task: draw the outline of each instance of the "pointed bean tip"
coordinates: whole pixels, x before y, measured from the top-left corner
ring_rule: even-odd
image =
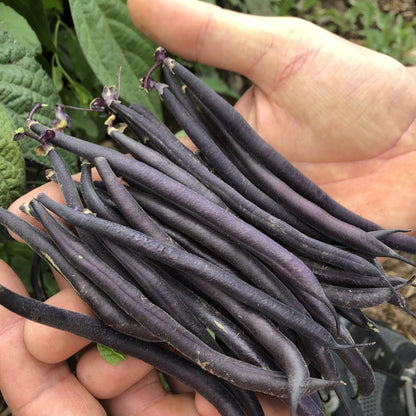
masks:
[[[377,343],[374,341],[366,343],[364,343],[354,344],[354,347],[357,348],[362,348],[371,347],[375,345]]]

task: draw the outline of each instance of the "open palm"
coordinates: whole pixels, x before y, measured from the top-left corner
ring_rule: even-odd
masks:
[[[348,42],[307,22],[292,18],[263,18],[233,13],[197,0],[128,0],[128,6],[132,20],[143,33],[170,52],[184,58],[240,73],[252,81],[253,85],[235,105],[238,110],[266,140],[336,199],[353,210],[389,228],[416,228],[416,133],[415,127],[416,105],[415,72],[413,68],[406,68],[394,60]],[[0,387],[15,416],[63,414],[81,416],[124,415],[218,416],[218,412],[203,398],[171,380],[176,394],[167,394],[161,386],[157,373],[147,364],[131,358],[114,368],[102,359],[95,348],[86,348],[89,342],[51,328],[28,322],[0,307]],[[61,290],[46,302],[85,313],[91,313],[68,285],[58,278]],[[24,285],[5,263],[0,262],[0,283],[25,295]],[[16,213],[20,204],[43,192],[56,199],[61,196],[57,184],[49,183],[20,198],[10,209]],[[281,402],[269,396],[261,400],[267,416],[285,416],[290,412]],[[63,360],[78,352],[77,377],[64,365]]]
[[[413,208],[416,201],[416,175],[410,174],[416,170],[416,132],[415,128],[416,106],[415,71],[386,56],[349,42],[306,21],[294,18],[255,17],[227,11],[203,2],[178,0],[171,2],[159,1],[129,0],[128,5],[133,20],[141,31],[169,51],[185,58],[240,73],[252,81],[253,85],[235,105],[238,110],[262,136],[307,175],[336,199],[356,212],[390,228],[412,228],[416,220],[416,212]]]

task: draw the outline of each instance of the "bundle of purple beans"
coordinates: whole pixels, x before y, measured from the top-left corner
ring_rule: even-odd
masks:
[[[92,109],[108,112],[108,135],[130,155],[52,130],[28,117],[26,134],[38,140],[54,168],[50,177],[58,183],[65,201],[65,206],[42,194],[21,209],[42,223],[45,233],[4,209],[0,211],[0,223],[18,235],[39,255],[64,276],[73,288],[95,313],[96,318],[50,306],[38,300],[20,296],[2,286],[0,292],[0,304],[27,318],[79,335],[145,361],[188,385],[205,397],[225,416],[260,416],[264,413],[254,392],[261,392],[279,397],[291,407],[291,415],[324,416],[319,391],[338,390],[341,382],[335,362],[336,355],[356,378],[358,395],[370,395],[376,386],[373,371],[340,317],[362,327],[377,329],[361,310],[388,302],[410,313],[399,290],[413,282],[404,278],[386,275],[377,258],[390,257],[413,264],[394,250],[416,253],[416,239],[396,230],[387,230],[351,212],[333,200],[262,139],[230,105],[178,62],[166,57],[163,48],[157,48],[154,67],[162,67],[166,84],[153,81],[148,73],[143,81],[143,88],[156,90],[163,102],[199,150],[192,152],[150,111],[135,102],[128,107],[119,102],[116,88],[105,88],[102,97],[93,102]],[[66,149],[82,158],[81,179],[75,182],[54,147]],[[101,180],[94,182],[91,167],[97,168]],[[73,226],[70,231],[56,216]]]

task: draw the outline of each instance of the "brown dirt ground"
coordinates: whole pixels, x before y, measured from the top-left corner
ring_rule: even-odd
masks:
[[[383,304],[379,306],[371,308],[365,310],[366,314],[371,318],[376,319],[385,323],[392,328],[403,334],[412,341],[416,343],[416,319],[404,311],[388,304]],[[383,264],[387,274],[409,278],[416,274],[416,268],[408,264],[392,259],[388,259]],[[416,313],[416,287],[410,286],[404,289],[403,289],[401,293],[405,299],[408,307],[412,312]],[[416,261],[416,255],[412,255],[412,256],[402,253],[413,261]]]
[[[393,13],[397,15],[400,14],[402,15],[405,21],[415,21],[416,16],[416,5],[414,0],[378,0],[379,7],[384,11]]]
[[[414,0],[378,0],[379,8],[383,11],[392,13],[396,15],[401,14],[405,21],[410,21],[415,19],[416,15],[416,6]],[[321,0],[322,7],[335,7],[341,11],[346,11],[349,1],[347,0]]]

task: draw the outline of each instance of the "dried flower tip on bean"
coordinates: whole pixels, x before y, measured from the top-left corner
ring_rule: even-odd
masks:
[[[55,108],[54,112],[55,114],[55,118],[50,124],[53,128],[53,130],[63,132],[65,128],[71,129],[72,128],[72,124],[70,116],[66,113],[63,110],[62,106],[58,105]]]

